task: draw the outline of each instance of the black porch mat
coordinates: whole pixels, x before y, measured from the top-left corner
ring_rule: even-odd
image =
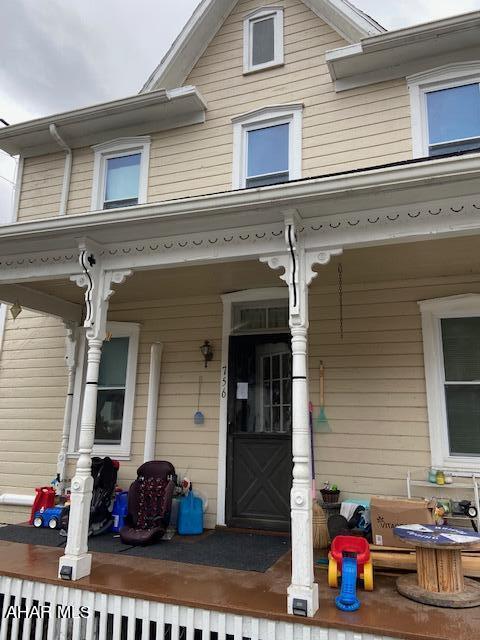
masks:
[[[122,543],[119,538],[109,534],[89,538],[89,550],[93,552],[112,553],[119,553],[132,556],[218,567],[229,569],[264,572],[290,549],[290,540],[286,537],[246,533],[214,531],[209,534],[185,539],[177,535],[171,541],[161,541],[146,547],[131,547]],[[66,539],[58,531],[45,528],[36,529],[32,526],[20,525],[8,525],[0,528],[0,540],[53,547],[61,547],[65,545]]]

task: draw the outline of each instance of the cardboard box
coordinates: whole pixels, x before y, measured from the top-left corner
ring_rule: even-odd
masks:
[[[382,496],[372,496],[370,504],[373,544],[380,546],[411,548],[411,546],[404,543],[394,536],[393,529],[397,526],[405,524],[434,524],[434,520],[430,503],[428,500],[420,498],[402,498]]]

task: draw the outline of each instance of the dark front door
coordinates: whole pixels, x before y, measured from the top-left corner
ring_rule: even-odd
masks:
[[[289,334],[235,336],[230,338],[228,418],[227,499],[227,525],[232,526],[287,531],[290,523],[290,492],[292,476],[291,425],[292,420],[291,393],[291,359],[290,338]]]

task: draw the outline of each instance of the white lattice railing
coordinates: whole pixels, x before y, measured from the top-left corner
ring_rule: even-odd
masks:
[[[386,637],[322,628],[316,626],[257,618],[188,607],[147,601],[128,597],[102,594],[73,588],[0,576],[0,640],[245,640],[394,640]],[[47,607],[40,618],[36,614],[41,606]],[[86,617],[80,617],[81,606],[86,608],[82,611]],[[18,611],[15,607],[21,608],[21,617],[18,617]],[[29,618],[25,612],[34,613]]]

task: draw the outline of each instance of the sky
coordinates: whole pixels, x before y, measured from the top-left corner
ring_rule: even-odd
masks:
[[[9,0],[3,0],[0,25],[0,117],[11,124],[104,101],[136,94],[158,63],[197,5],[199,0]],[[480,9],[480,0],[360,0],[354,0],[355,4],[390,30],[451,15]],[[0,151],[0,220],[7,220],[11,208],[15,161]]]

